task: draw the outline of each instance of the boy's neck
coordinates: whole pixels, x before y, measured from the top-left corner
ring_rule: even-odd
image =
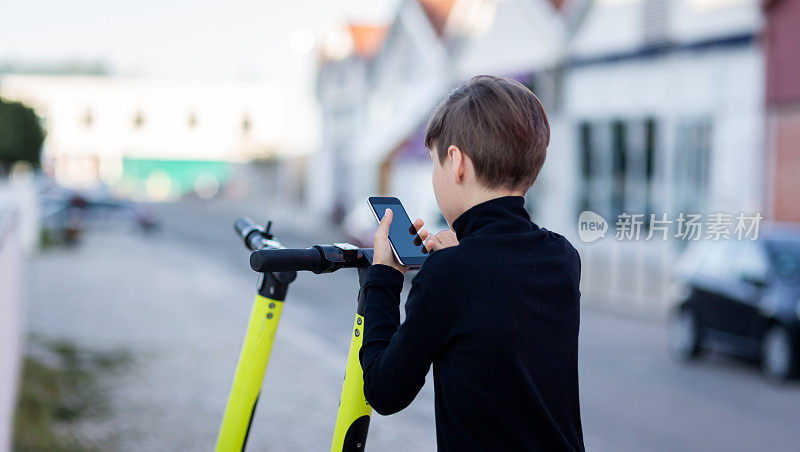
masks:
[[[489,189],[482,187],[475,187],[475,189],[469,191],[465,194],[463,203],[460,210],[454,219],[456,218],[474,206],[493,199],[506,196],[524,196],[525,192],[519,190],[515,190],[503,188],[493,189]]]

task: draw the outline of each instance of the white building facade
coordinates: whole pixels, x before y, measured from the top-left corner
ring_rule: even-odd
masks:
[[[169,79],[159,80],[105,76],[41,75],[8,75],[0,78],[0,94],[4,99],[21,101],[33,107],[43,121],[47,135],[43,152],[43,165],[50,170],[61,185],[77,188],[87,188],[99,183],[107,184],[122,194],[157,200],[171,199],[194,189],[196,184],[223,184],[228,176],[227,163],[244,162],[254,158],[293,157],[306,154],[308,150],[286,145],[290,134],[300,134],[299,125],[290,124],[285,118],[283,93],[266,83],[221,80],[201,81]],[[316,131],[303,124],[303,134],[313,135]]]
[[[609,223],[611,232],[604,240],[581,247],[584,264],[584,289],[602,298],[666,307],[670,270],[685,241],[659,239],[663,233],[650,238],[646,223],[639,240],[616,241],[613,232],[619,214],[644,214],[645,224],[651,213],[675,221],[679,214],[754,213],[762,209],[764,75],[762,50],[757,40],[762,24],[757,0],[730,0],[710,2],[691,0],[594,1],[570,41],[565,57],[561,119],[567,126],[561,138],[571,161],[570,170],[559,177],[552,189],[564,196],[546,196],[548,222],[570,234],[574,244],[582,245],[575,235],[578,214],[585,209],[601,214]]]

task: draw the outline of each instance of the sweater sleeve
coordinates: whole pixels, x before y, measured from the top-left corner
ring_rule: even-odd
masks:
[[[400,324],[399,306],[403,280],[402,273],[386,265],[371,265],[364,282],[365,298],[365,323],[363,343],[359,354],[364,376],[364,392],[367,400],[375,411],[383,415],[396,413],[409,405],[423,386],[434,356],[442,341],[443,332],[434,319],[427,294],[422,270],[413,281],[406,304],[406,319]]]

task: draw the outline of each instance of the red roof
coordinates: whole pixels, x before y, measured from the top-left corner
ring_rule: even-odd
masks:
[[[365,58],[372,58],[380,50],[388,30],[388,26],[384,26],[361,24],[349,24],[348,27],[353,40],[354,47],[353,50],[356,55]]]
[[[455,0],[417,0],[422,7],[425,13],[436,31],[437,35],[442,36],[449,15],[455,3]],[[556,10],[559,12],[562,8],[569,0],[548,0]]]
[[[425,13],[439,36],[442,35],[446,22],[450,12],[456,0],[417,0],[422,7]]]

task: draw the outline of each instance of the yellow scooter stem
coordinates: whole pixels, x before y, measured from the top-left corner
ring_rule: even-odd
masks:
[[[255,297],[244,341],[216,446],[216,452],[225,452],[240,451],[244,449],[272,347],[284,302],[259,295]]]
[[[363,386],[363,373],[359,359],[359,352],[362,344],[363,336],[364,319],[361,315],[356,314],[347,361],[345,375],[331,448],[331,452],[354,451],[363,451],[365,446],[369,423],[372,410],[364,395]]]

